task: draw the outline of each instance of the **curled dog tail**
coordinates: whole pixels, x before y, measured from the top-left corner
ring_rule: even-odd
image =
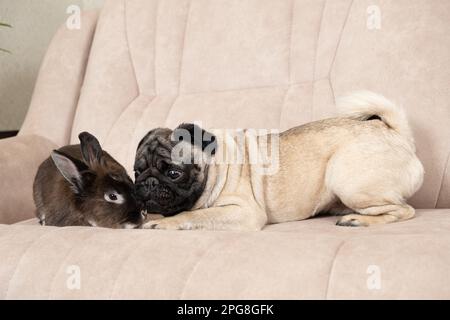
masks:
[[[343,97],[337,100],[337,106],[340,116],[354,119],[364,121],[378,118],[383,121],[386,125],[404,137],[414,150],[414,140],[411,128],[410,128],[406,114],[404,110],[383,96],[369,91],[359,91]]]

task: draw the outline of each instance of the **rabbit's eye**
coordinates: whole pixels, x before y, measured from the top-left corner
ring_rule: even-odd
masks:
[[[114,194],[109,194],[108,196],[111,201],[116,201],[117,200],[117,196]]]
[[[116,192],[107,192],[104,194],[104,198],[107,202],[117,204],[121,204],[125,202],[125,201],[124,197],[120,194]]]

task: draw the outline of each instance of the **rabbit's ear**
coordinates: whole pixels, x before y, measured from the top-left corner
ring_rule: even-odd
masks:
[[[81,145],[81,150],[83,158],[88,165],[94,165],[99,163],[102,156],[102,149],[99,142],[96,137],[91,134],[87,132],[83,132],[79,134],[79,138]]]
[[[51,153],[51,157],[57,168],[62,175],[70,184],[70,186],[74,193],[78,194],[82,192],[83,184],[81,171],[88,169],[85,164],[80,161],[69,156],[59,151],[55,150]]]

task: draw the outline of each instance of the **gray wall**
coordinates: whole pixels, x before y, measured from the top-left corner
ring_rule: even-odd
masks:
[[[0,131],[15,130],[19,129],[27,111],[41,62],[51,39],[59,26],[63,24],[68,17],[66,10],[69,5],[78,5],[83,9],[99,8],[104,0],[0,0],[0,21],[10,23],[14,28],[0,28],[0,48],[8,49],[12,54],[0,52]]]

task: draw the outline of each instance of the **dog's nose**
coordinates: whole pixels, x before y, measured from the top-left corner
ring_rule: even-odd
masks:
[[[159,182],[156,178],[150,177],[144,181],[140,183],[136,186],[136,193],[139,198],[147,198],[150,192],[152,192],[156,187],[159,183]]]
[[[146,183],[147,183],[149,188],[151,189],[149,190],[153,190],[159,183],[159,182],[156,178],[150,177],[151,178],[147,179]]]

